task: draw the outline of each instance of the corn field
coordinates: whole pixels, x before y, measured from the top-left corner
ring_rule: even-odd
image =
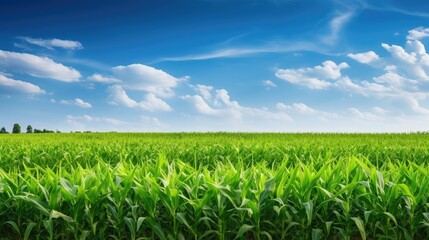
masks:
[[[143,134],[94,133],[88,134],[0,135],[0,239],[240,239],[429,239],[429,134],[291,134],[199,133]]]

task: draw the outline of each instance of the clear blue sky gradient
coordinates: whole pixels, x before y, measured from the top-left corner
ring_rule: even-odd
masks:
[[[30,123],[34,128],[68,131],[248,131],[303,132],[401,132],[429,130],[429,56],[425,48],[429,43],[429,2],[422,0],[399,1],[331,0],[158,0],[28,1],[19,0],[0,3],[0,120],[0,127],[4,126],[10,131],[15,122],[24,127]]]

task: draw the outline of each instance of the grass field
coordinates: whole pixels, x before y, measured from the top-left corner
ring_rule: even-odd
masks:
[[[93,133],[89,134],[9,134],[0,136],[0,239],[429,239],[429,134],[236,134],[220,133],[202,134],[198,133],[150,134]]]

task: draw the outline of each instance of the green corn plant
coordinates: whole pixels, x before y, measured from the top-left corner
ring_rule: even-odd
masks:
[[[0,235],[10,239],[238,239],[423,239],[429,238],[428,170],[429,136],[424,134],[347,134],[281,134],[179,133],[163,134],[159,133],[137,134],[98,133],[94,134],[63,134],[46,136],[0,136]]]

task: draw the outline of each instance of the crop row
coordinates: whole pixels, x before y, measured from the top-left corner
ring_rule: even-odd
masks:
[[[95,134],[78,134],[14,135],[0,136],[0,239],[296,239],[429,239],[429,171],[429,134],[244,134],[213,133],[209,134],[187,133],[162,134],[156,133],[140,134],[99,133]]]
[[[23,170],[8,171],[0,170],[0,235],[16,239],[226,239],[427,239],[429,235],[429,206],[428,201],[429,173],[426,165],[419,166],[412,162],[388,162],[378,169],[366,159],[353,157],[333,162],[328,159],[318,169],[312,164],[297,163],[292,166],[286,160],[275,168],[262,162],[245,168],[242,161],[224,161],[210,169],[202,167],[194,168],[191,164],[178,160],[169,161],[164,154],[151,163],[122,161],[114,165],[100,161],[92,167],[72,166],[64,168],[60,165],[54,169],[35,165],[29,167],[24,164]]]

